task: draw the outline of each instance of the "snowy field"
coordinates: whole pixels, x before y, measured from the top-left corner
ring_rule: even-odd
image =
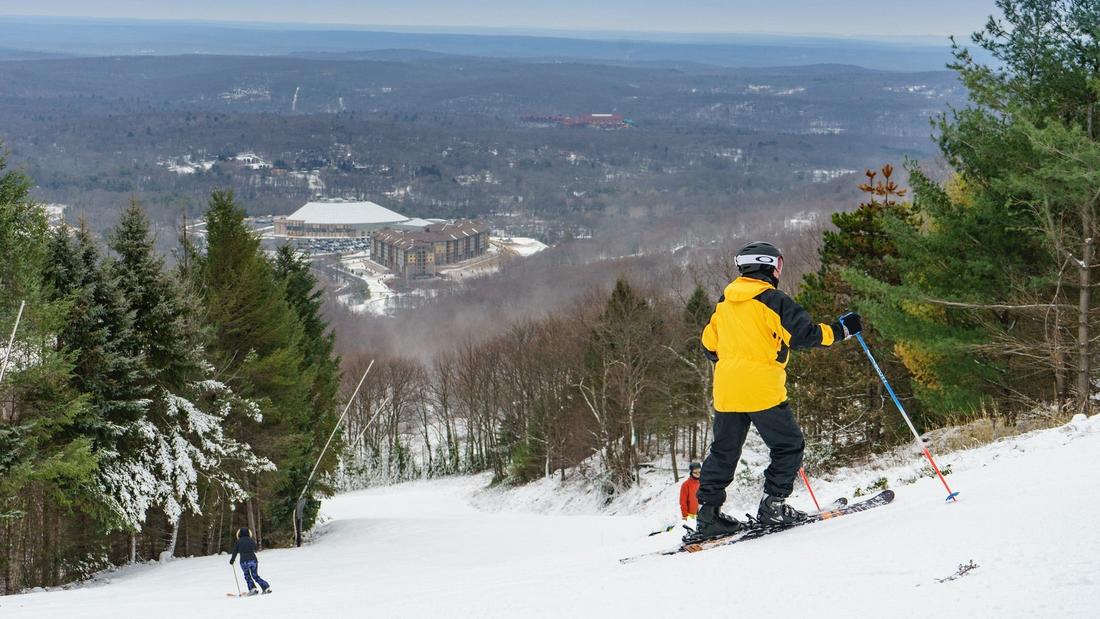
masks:
[[[224,596],[236,587],[225,555],[129,567],[77,588],[0,597],[0,617],[313,617],[758,617],[1100,617],[1100,485],[1093,479],[1100,450],[1100,416],[939,457],[961,501],[947,505],[938,480],[918,476],[922,465],[909,448],[876,465],[843,472],[817,483],[816,492],[831,499],[885,477],[898,496],[893,505],[698,554],[656,557],[624,565],[618,559],[676,545],[678,532],[648,537],[646,533],[676,519],[676,489],[665,475],[605,507],[582,489],[549,481],[510,491],[486,490],[486,476],[419,482],[346,494],[324,502],[324,523],[307,547],[260,552],[260,574],[272,583],[274,595],[239,599]],[[745,478],[726,506],[737,515],[755,507],[757,486]],[[748,451],[748,470],[758,474],[762,453]],[[978,566],[957,579],[941,582],[969,561]],[[805,508],[809,500],[799,493],[792,501]]]

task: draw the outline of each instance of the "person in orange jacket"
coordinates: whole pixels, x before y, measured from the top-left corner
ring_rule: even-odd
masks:
[[[745,525],[720,511],[734,475],[750,425],[755,426],[770,451],[771,462],[765,472],[764,494],[756,518],[764,525],[791,525],[806,519],[807,515],[787,504],[805,447],[803,434],[787,401],[786,368],[792,349],[828,347],[861,331],[861,316],[850,311],[831,324],[814,322],[801,306],[777,288],[783,265],[783,254],[774,244],[756,241],[739,250],[735,262],[741,275],[728,285],[700,339],[708,358],[715,363],[713,385],[714,437],[700,474],[696,534],[701,537],[715,537],[739,532]]]
[[[681,486],[680,493],[680,506],[682,518],[693,525],[698,512],[699,506],[697,498],[697,494],[699,487],[699,478],[701,471],[701,465],[697,462],[692,462],[689,466],[689,475],[685,480]]]

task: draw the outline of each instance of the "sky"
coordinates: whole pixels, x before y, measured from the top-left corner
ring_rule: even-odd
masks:
[[[828,34],[847,36],[965,36],[981,27],[994,9],[994,0],[594,0],[478,0],[472,3],[449,0],[197,0],[170,3],[158,0],[49,0],[40,3],[23,0],[0,0],[0,15],[73,16],[115,19],[120,18],[299,23],[394,27],[431,27],[457,31],[479,28],[498,28],[507,30],[632,31],[710,33]]]

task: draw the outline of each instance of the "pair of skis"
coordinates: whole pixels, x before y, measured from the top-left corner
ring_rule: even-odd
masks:
[[[819,511],[826,511],[840,508],[847,505],[847,499],[842,497],[835,500],[831,503],[827,505]],[[650,537],[669,532],[673,530],[676,526],[676,523],[667,525],[666,527],[647,533]],[[683,523],[682,527],[688,531],[688,536],[695,531],[691,527]]]
[[[859,512],[889,504],[895,497],[893,490],[885,490],[873,497],[850,505],[843,499],[839,499],[821,511],[812,514],[804,521],[786,526],[751,524],[744,530],[732,535],[709,539],[693,540],[690,533],[686,535],[683,543],[675,549],[665,550],[620,559],[620,563],[628,563],[652,556],[674,555],[686,552],[692,553],[751,540],[800,526]]]
[[[269,588],[269,590],[258,593],[251,593],[247,592],[237,593],[227,592],[225,596],[236,598],[254,597],[255,596],[269,594],[273,592]]]

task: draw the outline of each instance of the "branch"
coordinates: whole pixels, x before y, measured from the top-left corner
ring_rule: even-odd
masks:
[[[1042,303],[1044,304],[1024,304],[1020,305],[1000,304],[982,304],[958,302],[928,298],[924,298],[923,301],[929,303],[951,307],[956,307],[970,309],[1009,310],[1041,309],[1060,308],[1076,309],[1076,305]]]

